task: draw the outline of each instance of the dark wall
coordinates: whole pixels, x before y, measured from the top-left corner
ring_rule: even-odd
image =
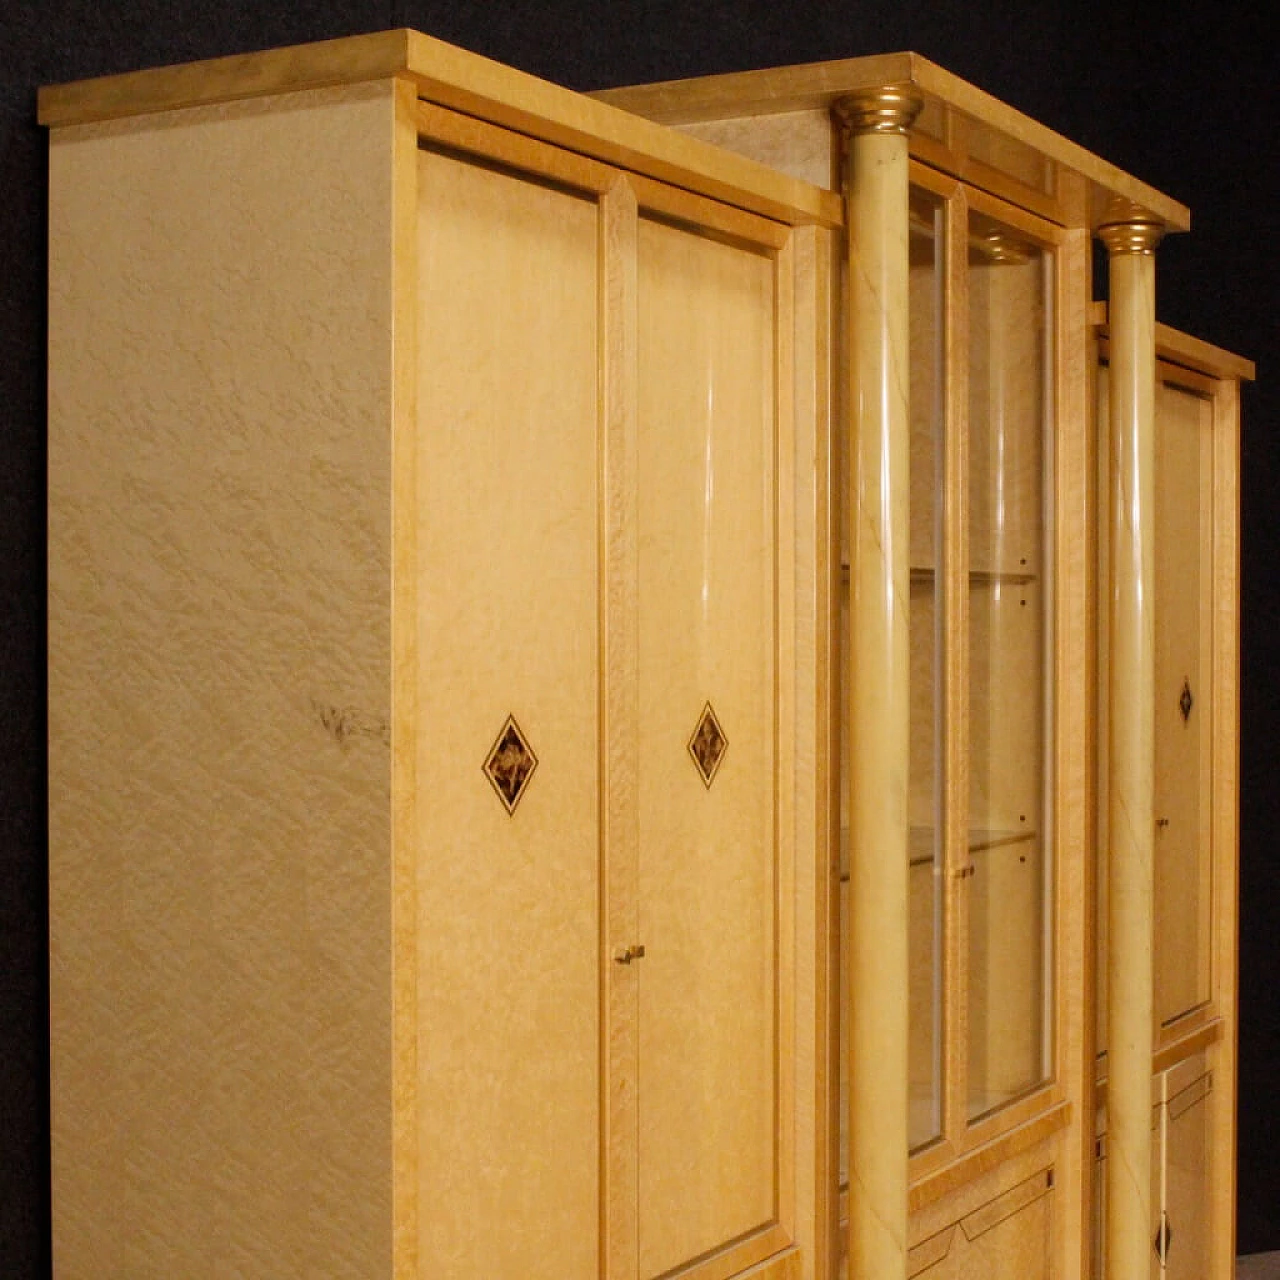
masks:
[[[1280,926],[1280,892],[1271,855],[1280,817],[1269,746],[1280,703],[1280,588],[1275,569],[1280,526],[1272,505],[1280,477],[1274,288],[1280,194],[1271,136],[1277,105],[1271,52],[1259,6],[1219,5],[1156,20],[1139,5],[1039,13],[1034,4],[945,6],[900,0],[838,4],[815,0],[637,0],[600,4],[577,0],[381,0],[260,6],[238,1],[167,0],[102,7],[79,0],[7,0],[0,18],[0,689],[0,1096],[0,1275],[16,1278],[49,1274],[46,899],[44,598],[46,139],[35,123],[35,89],[42,84],[407,24],[577,89],[913,48],[1191,206],[1195,229],[1162,245],[1157,278],[1161,319],[1259,361],[1260,383],[1244,399],[1242,809],[1242,958],[1240,1226],[1241,1250],[1280,1249],[1280,1158],[1272,1077],[1280,1052],[1280,1007],[1270,988]]]

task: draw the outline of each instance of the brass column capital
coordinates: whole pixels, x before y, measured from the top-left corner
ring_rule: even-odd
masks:
[[[1164,224],[1140,206],[1128,200],[1113,202],[1107,209],[1103,222],[1097,229],[1097,234],[1111,255],[1135,254],[1152,255],[1164,234]]]
[[[907,134],[923,106],[923,99],[913,84],[907,82],[860,91],[841,98],[832,104],[831,112],[846,136],[874,133],[887,134]]]

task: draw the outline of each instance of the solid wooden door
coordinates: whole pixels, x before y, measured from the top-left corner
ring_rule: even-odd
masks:
[[[556,176],[426,147],[419,161],[417,502],[420,658],[418,784],[425,798],[418,884],[418,1060],[421,1257],[433,1278],[514,1275],[560,1280],[729,1277],[791,1245],[794,1081],[789,1069],[794,964],[784,900],[792,869],[786,800],[790,708],[780,649],[789,623],[787,555],[778,548],[786,509],[787,232],[774,224],[619,174],[545,148],[533,152]]]
[[[648,217],[638,226],[638,345],[639,785],[638,934],[647,954],[636,968],[638,1008],[638,1257],[641,1280],[665,1274],[739,1240],[752,1259],[787,1241],[777,1226],[780,1164],[779,1099],[780,886],[776,548],[777,351],[777,265],[775,256]]]
[[[1209,1000],[1211,992],[1210,950],[1212,870],[1211,803],[1213,557],[1212,508],[1213,415],[1209,397],[1177,385],[1168,372],[1157,388],[1157,430],[1154,551],[1156,568],[1155,685],[1155,1007],[1157,1023],[1165,1025]]]
[[[418,860],[418,1057],[421,1259],[431,1277],[511,1276],[587,1280],[598,1275],[601,1102],[599,1062],[600,926],[598,420],[598,208],[590,198],[457,156],[422,149],[419,162],[419,422],[417,469],[420,682],[418,774],[423,822]]]

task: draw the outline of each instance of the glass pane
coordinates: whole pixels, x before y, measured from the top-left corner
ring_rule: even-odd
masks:
[[[983,1115],[1043,1081],[1048,1059],[1047,976],[1049,859],[1046,762],[1049,718],[1046,659],[1049,624],[1047,458],[1049,254],[1006,228],[974,215],[969,241],[969,673],[970,863],[968,970],[968,1109],[971,1117]]]
[[[942,898],[940,893],[942,857],[941,765],[942,724],[941,635],[943,432],[943,207],[920,192],[912,192],[910,228],[910,538],[911,582],[910,602],[909,933],[909,1072],[910,1088],[909,1143],[913,1149],[939,1136],[941,1129]]]

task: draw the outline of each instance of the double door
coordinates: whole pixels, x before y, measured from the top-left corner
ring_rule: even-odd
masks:
[[[415,444],[418,628],[416,781],[423,820],[417,858],[419,1263],[432,1277],[725,1277],[786,1247],[790,1093],[785,1062],[791,958],[780,908],[790,865],[783,763],[791,745],[779,651],[788,623],[779,538],[788,425],[780,408],[786,372],[787,231],[772,223],[520,138],[481,154],[424,144],[418,163],[418,432]]]

